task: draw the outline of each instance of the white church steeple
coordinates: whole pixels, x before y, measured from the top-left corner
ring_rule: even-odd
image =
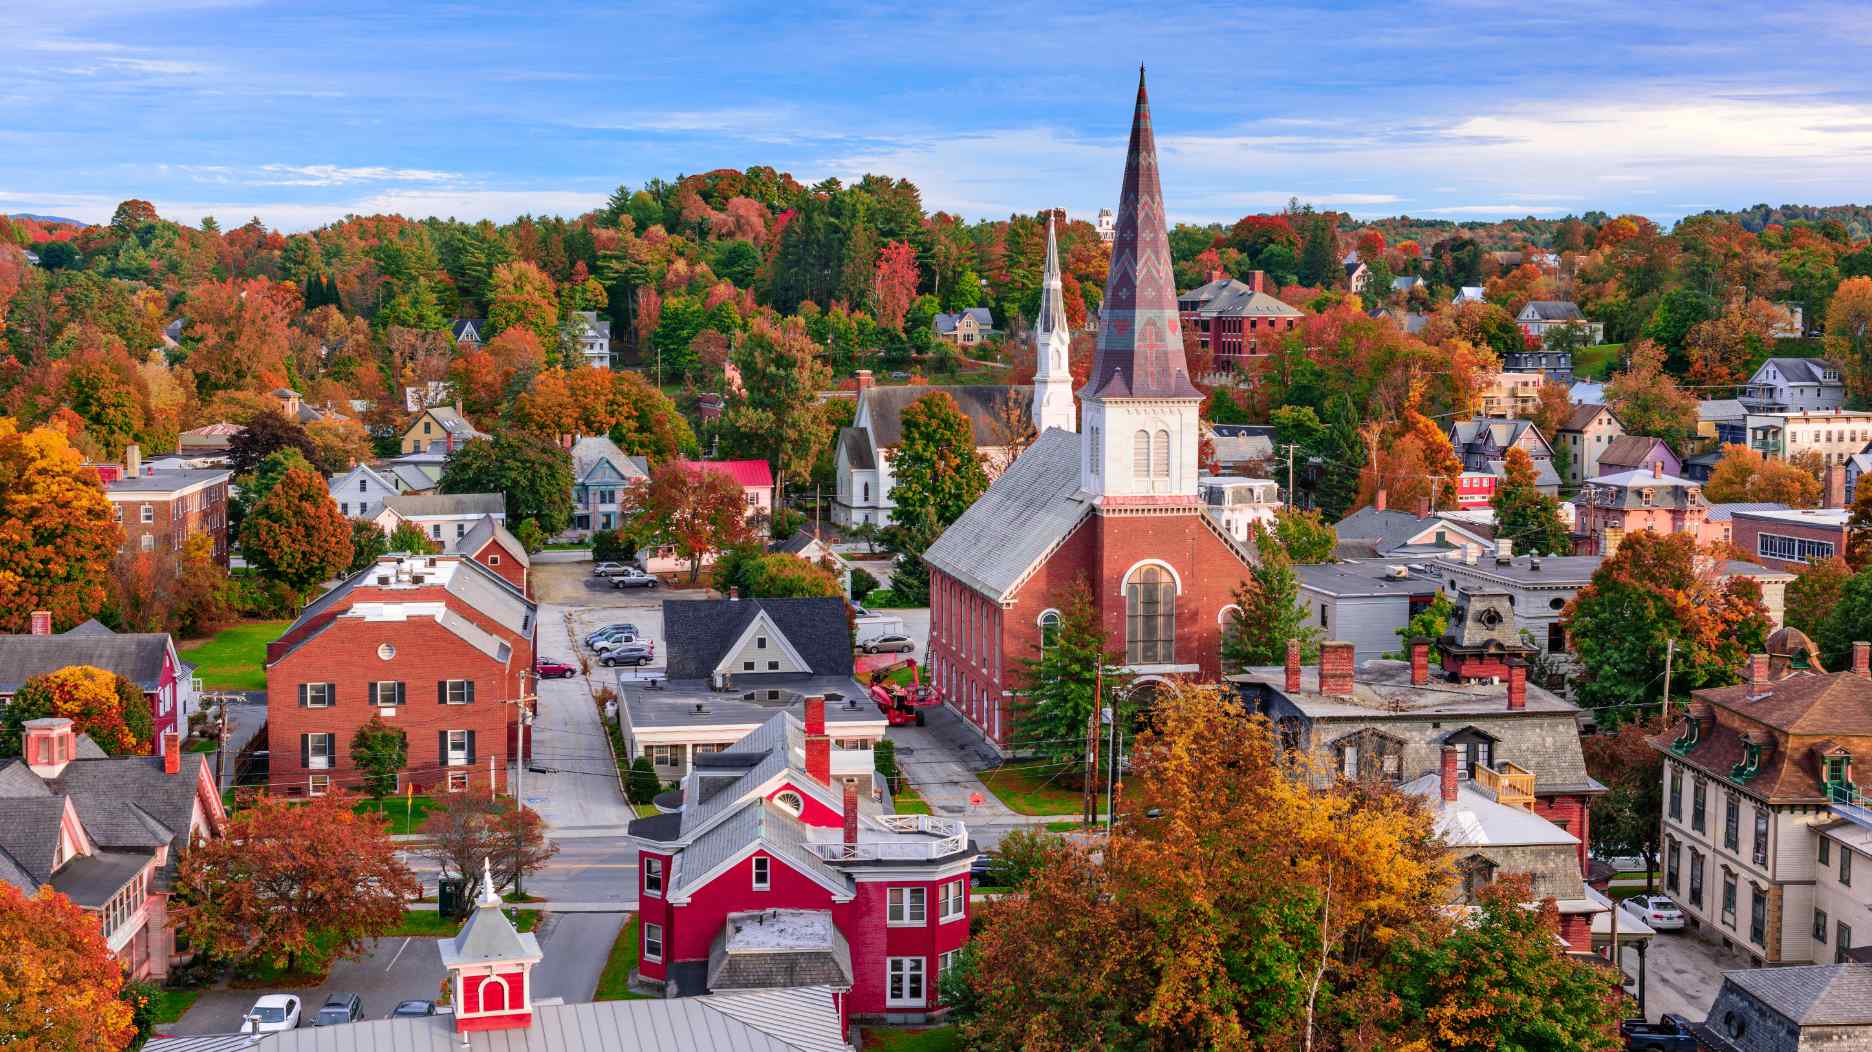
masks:
[[[1032,409],[1032,420],[1037,433],[1056,427],[1066,431],[1075,431],[1076,419],[1069,362],[1070,338],[1053,219],[1050,214],[1047,229],[1047,244],[1042,295],[1034,336],[1036,357]]]

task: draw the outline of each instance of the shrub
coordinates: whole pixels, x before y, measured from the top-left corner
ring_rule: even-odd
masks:
[[[634,542],[624,537],[620,531],[606,531],[593,534],[593,559],[598,562],[612,561],[621,562],[632,560],[636,554],[636,546]]]
[[[855,603],[861,603],[865,597],[880,588],[881,584],[876,577],[864,569],[854,567],[851,572],[850,579],[850,598]]]
[[[873,747],[875,769],[891,788],[894,794],[898,785],[899,770],[894,756],[894,742],[888,738],[880,738]]]
[[[987,883],[992,886],[1015,888],[1023,887],[1050,862],[1055,852],[1061,849],[1059,844],[1051,835],[1027,829],[1016,829],[1003,837],[989,868]]]
[[[631,763],[627,779],[627,789],[630,800],[637,804],[651,803],[661,790],[661,785],[649,757],[640,755]]]

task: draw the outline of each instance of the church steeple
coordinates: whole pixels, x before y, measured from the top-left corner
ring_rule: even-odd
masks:
[[[1049,215],[1047,230],[1047,246],[1041,303],[1035,329],[1035,369],[1032,416],[1036,431],[1043,432],[1049,428],[1073,431],[1076,425],[1069,361],[1071,336],[1066,313],[1053,216]]]
[[[1195,501],[1202,393],[1192,383],[1182,343],[1175,284],[1147,92],[1141,69],[1116,221],[1107,287],[1101,309],[1100,330],[1090,381],[1081,392],[1082,452],[1081,488],[1102,504],[1108,496],[1134,503],[1193,505]]]

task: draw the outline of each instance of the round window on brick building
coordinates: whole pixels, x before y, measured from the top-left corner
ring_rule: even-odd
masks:
[[[1563,609],[1566,604],[1566,600],[1562,598],[1552,598],[1549,603],[1550,609],[1558,611]]]
[[[386,642],[377,647],[377,653],[380,659],[387,661],[395,657],[396,649],[393,644]]]

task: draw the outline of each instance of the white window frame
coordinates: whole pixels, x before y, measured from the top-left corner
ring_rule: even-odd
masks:
[[[751,860],[751,886],[754,891],[766,891],[771,889],[772,862],[770,858],[764,855],[756,855]]]
[[[468,679],[452,679],[445,682],[444,704],[452,706],[464,705],[468,704]]]
[[[960,960],[961,948],[943,952],[939,955],[937,975],[939,981],[946,976],[956,967]]]
[[[140,537],[140,549],[146,552],[155,551],[155,537],[151,534],[145,534]]]
[[[333,684],[327,683],[306,683],[306,708],[328,708],[332,707]],[[319,700],[315,700],[315,693]]]
[[[887,892],[887,927],[922,927],[928,923],[927,901],[928,889],[920,886],[890,887]]]
[[[679,746],[674,744],[646,744],[644,748],[644,754],[650,758],[653,766],[666,767],[676,767]]]
[[[663,871],[661,858],[645,857],[643,861],[643,895],[661,898],[663,886]]]
[[[466,792],[469,788],[469,773],[465,771],[451,772],[448,775],[447,791],[451,793]]]
[[[335,735],[329,732],[310,732],[307,736],[307,770],[331,771],[335,760]],[[323,756],[319,755],[317,747],[323,744],[324,751]]]
[[[141,524],[153,524],[155,520],[155,510],[153,504],[149,503],[142,503],[140,510],[140,520]]]
[[[468,739],[469,731],[465,729],[446,731],[447,755],[446,765],[452,767],[468,766],[471,762],[468,758]],[[456,745],[458,735],[460,742],[460,749]]]
[[[662,963],[664,950],[662,925],[650,922],[644,922],[641,929],[642,933],[642,944],[641,955],[643,960],[658,963]],[[654,944],[655,950],[650,949]]]
[[[1835,555],[1836,545],[1830,542],[1765,532],[1757,534],[1757,554],[1766,557],[1786,562],[1810,563],[1824,561]]]
[[[963,880],[959,879],[939,884],[939,923],[948,923],[962,919],[966,916],[966,897]]]
[[[322,797],[330,791],[330,783],[331,779],[329,774],[313,774],[308,776],[308,797]]]
[[[886,964],[886,1005],[893,1007],[923,1007],[928,1004],[927,957],[888,957]],[[900,981],[903,995],[894,995]],[[910,990],[913,982],[916,990],[915,997],[910,996]]]

